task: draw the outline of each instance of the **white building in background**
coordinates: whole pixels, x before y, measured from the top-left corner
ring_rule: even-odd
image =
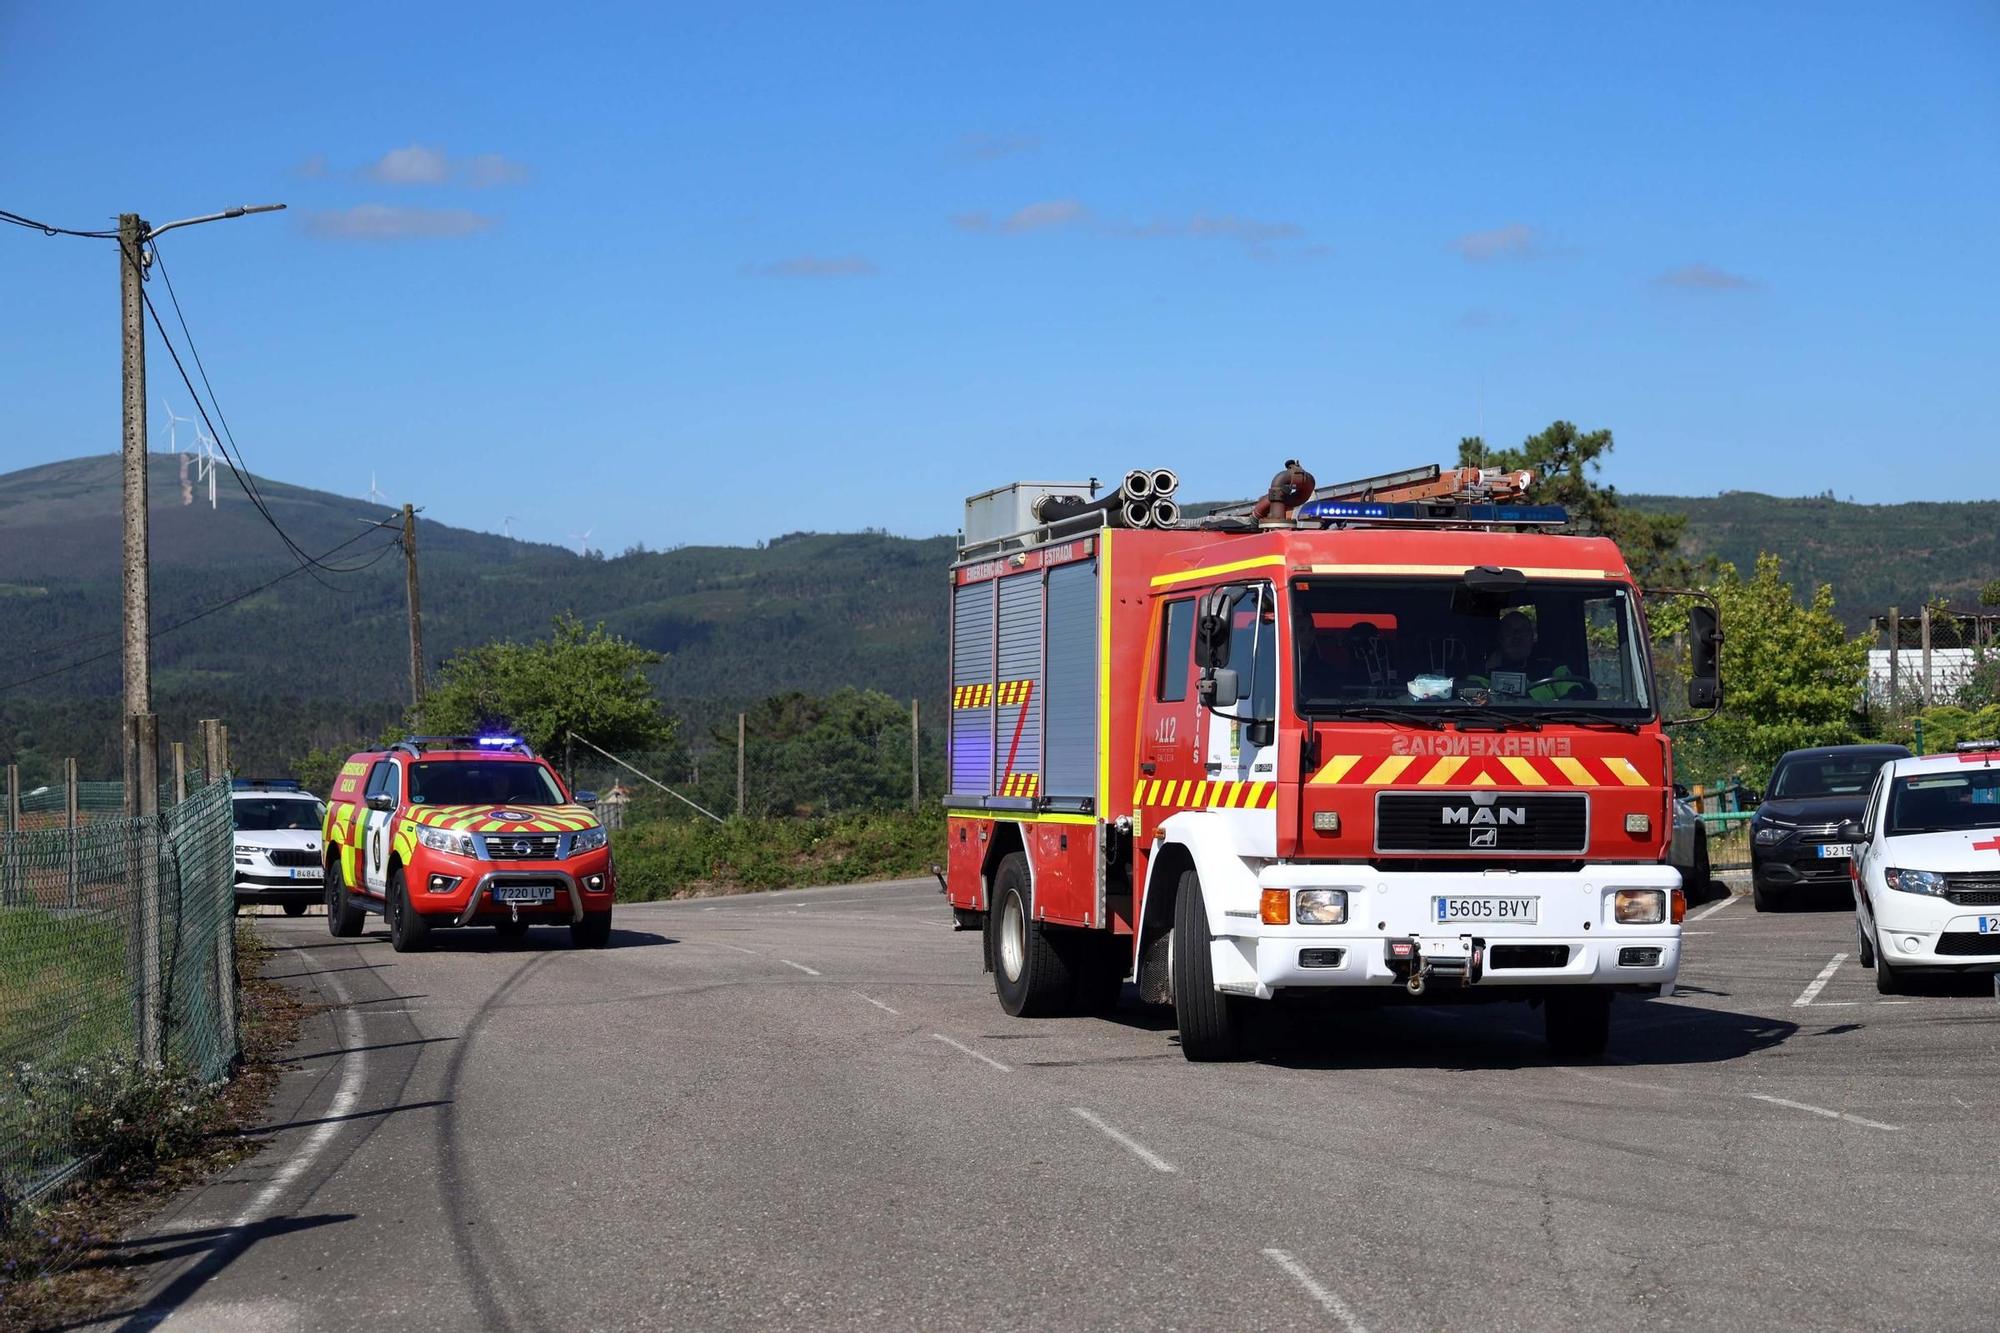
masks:
[[[1935,703],[1951,703],[1971,679],[1979,663],[1979,651],[1971,648],[1933,648],[1930,653],[1930,687],[1928,698]],[[1924,655],[1920,648],[1906,647],[1899,650],[1900,660],[1895,666],[1897,691],[1905,701],[1924,698]],[[1870,704],[1885,704],[1890,701],[1891,649],[1879,648],[1869,650],[1867,691]]]

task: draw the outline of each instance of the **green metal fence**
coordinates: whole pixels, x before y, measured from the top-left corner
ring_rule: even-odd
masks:
[[[110,1080],[165,1065],[212,1083],[226,1076],[238,1052],[235,979],[232,808],[229,782],[222,780],[193,788],[186,801],[147,821],[104,815],[37,828],[24,798],[22,829],[0,835],[0,1205],[34,1199],[87,1165],[70,1130],[78,1109]]]

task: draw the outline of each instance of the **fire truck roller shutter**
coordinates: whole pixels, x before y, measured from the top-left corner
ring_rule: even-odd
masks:
[[[950,736],[951,795],[992,796],[995,772],[992,704],[995,586],[991,581],[957,587],[953,596],[952,653],[951,683],[953,690]]]
[[[1047,653],[1045,765],[1044,790],[1051,797],[1094,797],[1097,769],[1097,659],[1098,567],[1094,560],[1056,567],[1049,571],[1047,590]]]
[[[1041,684],[1043,659],[1044,575],[1040,569],[1004,577],[1000,580],[998,606],[998,654],[996,779],[998,794],[1006,796],[1036,796],[1042,769]]]

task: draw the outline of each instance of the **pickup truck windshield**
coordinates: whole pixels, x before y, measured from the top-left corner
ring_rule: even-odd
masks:
[[[1914,775],[1895,779],[1891,792],[1886,833],[1891,836],[1935,832],[1952,832],[2000,827],[2000,768],[1982,767],[1958,773]]]
[[[415,763],[410,780],[410,801],[418,805],[562,805],[564,797],[540,763],[513,761],[480,762],[440,761]]]
[[[1292,607],[1298,708],[1303,715],[1331,717],[1356,707],[1384,706],[1449,713],[1471,706],[1526,718],[1545,712],[1598,714],[1627,723],[1652,715],[1647,661],[1629,588],[1609,581],[1534,581],[1497,591],[1454,578],[1386,579],[1331,577],[1293,579]]]

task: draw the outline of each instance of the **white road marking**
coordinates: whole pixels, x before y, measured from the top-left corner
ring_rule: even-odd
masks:
[[[900,1016],[899,1011],[870,996],[857,991],[856,994],[875,1007],[891,1014]]]
[[[1837,972],[1840,966],[1848,957],[1843,951],[1834,955],[1830,961],[1806,987],[1799,997],[1793,1001],[1793,1007],[1805,1007],[1811,1005],[1816,997]]]
[[[360,1097],[366,1056],[355,1050],[343,1056],[341,1077],[334,1096],[323,1115],[236,1218],[232,1226],[242,1231],[267,1214],[282,1193],[310,1167],[351,1113]],[[351,1048],[366,1044],[355,1011],[341,1009],[342,1045]],[[345,1004],[344,991],[329,977],[327,985],[340,1003]]]
[[[1071,1107],[1073,1113],[1145,1162],[1155,1170],[1164,1173],[1174,1173],[1178,1168],[1145,1146],[1108,1123],[1087,1108]]]
[[[1913,1003],[1913,1001],[1907,1000],[1879,1000],[1875,1003],[1882,1005],[1905,1005]]]
[[[1728,907],[1737,899],[1736,895],[1732,895],[1706,907],[1686,918],[1689,921],[1702,921]]]
[[[1334,1316],[1349,1333],[1368,1333],[1366,1328],[1339,1296],[1322,1286],[1305,1266],[1287,1251],[1275,1247],[1263,1249],[1262,1253],[1290,1276],[1328,1313]]]
[[[1886,1131],[1899,1132],[1901,1127],[1871,1120],[1843,1112],[1764,1094],[1745,1094],[1756,1100],[1829,1118],[1843,1120]]]
[[[716,941],[708,941],[716,946],[755,956],[761,956],[761,951]]]
[[[1002,1072],[1013,1072],[1011,1067],[964,1044],[942,1033],[932,1033],[934,1038]]]
[[[785,965],[794,968],[809,975],[818,976],[823,975],[811,967],[786,959],[778,959]]]

